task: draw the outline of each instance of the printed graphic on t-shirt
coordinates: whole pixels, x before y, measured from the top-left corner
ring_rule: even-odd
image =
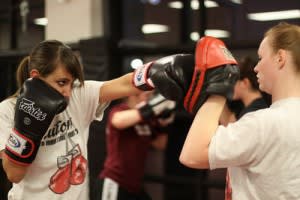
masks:
[[[83,183],[85,179],[87,170],[87,161],[81,153],[81,151],[80,147],[77,143],[75,146],[64,155],[59,156],[57,159],[57,166],[58,168],[56,172],[52,175],[49,182],[49,186],[50,190],[57,194],[61,194],[67,191],[72,187]]]
[[[49,129],[48,131],[43,138],[40,145],[43,146],[53,145],[61,141],[66,139],[65,135],[66,136],[69,138],[73,137],[79,133],[77,132],[79,132],[77,128],[73,126],[72,118],[67,119],[69,120],[64,121],[60,120],[56,121],[53,127],[54,128]]]
[[[83,183],[85,179],[87,170],[87,159],[82,154],[81,150],[80,145],[74,142],[72,138],[79,133],[78,129],[73,125],[72,119],[70,116],[66,121],[60,120],[55,121],[53,126],[48,131],[41,142],[41,146],[45,146],[54,145],[59,142],[64,142],[66,151],[57,157],[57,170],[50,178],[48,188],[53,192],[57,194],[62,194],[70,189],[70,188]]]

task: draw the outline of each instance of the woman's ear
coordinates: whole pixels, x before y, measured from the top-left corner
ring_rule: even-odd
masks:
[[[279,69],[282,69],[285,64],[286,60],[286,55],[287,57],[286,52],[286,50],[280,49],[279,48],[277,55],[276,62],[278,63]]]
[[[30,76],[30,78],[38,77],[40,75],[38,70],[34,69],[32,69],[29,74]]]
[[[249,81],[248,78],[244,78],[239,80],[239,84],[241,84],[245,87],[246,86],[247,87]]]

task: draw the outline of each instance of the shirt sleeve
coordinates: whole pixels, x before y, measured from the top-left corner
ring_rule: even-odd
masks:
[[[103,117],[105,109],[107,108],[110,102],[105,102],[101,104],[99,102],[100,90],[104,82],[96,81],[85,81],[83,87],[81,87],[74,89],[73,93],[72,93],[76,109],[78,109],[81,115],[83,115],[84,119],[87,119],[88,124],[90,121],[97,120],[101,121]]]
[[[13,126],[14,108],[14,104],[10,101],[12,101],[12,99],[10,100],[6,100],[0,103],[0,151],[4,150],[8,138],[12,130]]]
[[[263,122],[260,120],[262,112],[253,112],[245,115],[239,120],[237,122],[229,124],[227,127],[219,126],[215,134],[212,138],[209,147],[209,163],[211,169],[220,168],[234,167],[238,166],[240,167],[253,165],[259,161],[257,156],[261,150],[263,146],[264,142],[264,130]]]

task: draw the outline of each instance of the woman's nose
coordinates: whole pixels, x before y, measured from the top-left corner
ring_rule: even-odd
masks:
[[[258,71],[257,67],[258,69],[258,63],[254,68],[254,72],[256,72],[257,74]]]
[[[64,88],[62,92],[62,95],[65,97],[69,98],[71,95],[72,87],[70,86],[65,88]]]

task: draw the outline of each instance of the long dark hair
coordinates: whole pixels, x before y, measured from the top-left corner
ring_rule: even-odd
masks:
[[[248,56],[246,56],[241,59],[240,60],[238,64],[240,68],[240,80],[242,80],[245,78],[247,78],[249,81],[251,85],[252,89],[257,90],[259,90],[259,86],[254,68],[256,66],[257,62],[257,61],[252,58]]]
[[[66,69],[73,77],[74,79],[78,79],[82,86],[84,82],[82,67],[77,57],[74,53],[71,48],[59,41],[55,40],[48,40],[41,42],[36,46],[32,50],[29,56],[25,57],[20,63],[17,70],[16,75],[17,84],[19,89],[23,85],[24,81],[30,77],[30,72],[32,69],[36,69],[42,77],[46,77],[54,71],[55,71],[59,63],[63,65]]]

